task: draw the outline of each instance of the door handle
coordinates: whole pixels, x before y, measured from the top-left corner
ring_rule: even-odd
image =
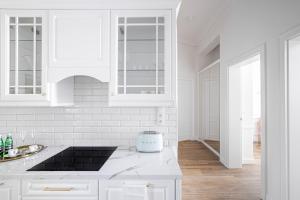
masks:
[[[73,189],[72,187],[64,187],[60,188],[56,187],[58,188],[54,187],[46,187],[42,190],[44,191],[53,192],[66,192],[74,190]]]

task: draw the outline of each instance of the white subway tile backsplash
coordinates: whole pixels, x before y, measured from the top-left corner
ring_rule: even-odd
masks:
[[[3,120],[1,121],[0,122],[0,126],[2,127],[6,127],[7,126],[7,122]]]
[[[116,121],[110,120],[112,121],[101,121],[101,126],[106,127],[113,127],[120,126],[120,121]]]
[[[100,121],[94,121],[96,120],[90,121],[84,121],[76,120],[78,121],[73,121],[73,126],[76,127],[99,127],[100,125]]]
[[[144,121],[140,121],[140,126],[141,126],[144,127],[142,126],[151,127],[156,127],[156,121],[151,120],[148,120]]]
[[[0,121],[4,120],[2,121],[9,120],[16,120],[17,118],[17,116],[16,115],[8,114],[4,115],[6,114],[1,114],[0,117]]]
[[[33,114],[17,114],[17,120],[34,120],[35,119],[35,115]]]
[[[11,132],[17,144],[22,144],[20,132],[26,132],[26,138],[25,143],[30,143],[32,139],[32,132],[34,135],[34,140],[39,143],[47,145],[107,145],[134,145],[136,137],[140,132],[151,130],[162,132],[164,135],[166,145],[177,145],[177,108],[166,108],[166,123],[161,126],[157,126],[156,118],[157,108],[133,107],[108,107],[108,83],[102,83],[93,78],[77,76],[74,80],[75,85],[74,92],[75,105],[71,107],[60,107],[56,108],[46,107],[0,108],[0,134],[5,135]]]
[[[150,120],[151,118],[151,116],[143,114],[138,114],[140,115],[135,114],[137,115],[133,114],[135,115],[131,115],[127,117],[131,120]]]
[[[169,114],[168,116],[168,120],[177,120],[177,115],[175,114]]]
[[[130,116],[128,115],[123,114],[123,115],[118,114],[114,114],[109,116],[112,118],[110,119],[115,120],[129,120],[130,118]]]
[[[124,127],[138,127],[140,125],[140,121],[121,121],[121,126]]]
[[[74,115],[72,114],[62,114],[58,113],[60,114],[54,114],[54,120],[73,120],[74,119]]]
[[[112,107],[113,108],[104,108],[102,109],[102,113],[115,114],[119,114],[120,112],[120,108],[116,108]]]
[[[36,114],[35,115],[35,120],[53,120],[54,119],[54,115],[52,113],[46,114],[42,114],[38,113]]]
[[[121,113],[126,114],[139,114],[140,113],[140,109],[138,108],[121,108]]]
[[[141,114],[156,114],[156,108],[141,108],[140,111]]]

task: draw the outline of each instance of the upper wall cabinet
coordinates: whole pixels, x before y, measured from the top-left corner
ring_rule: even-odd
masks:
[[[172,90],[172,82],[171,78],[172,74],[176,68],[172,69],[172,60],[171,43],[172,39],[171,22],[171,11],[167,10],[151,11],[122,10],[118,11],[112,11],[111,24],[111,65],[110,97],[109,102],[111,106],[166,106],[174,104]]]
[[[9,101],[29,102],[44,101],[49,98],[47,83],[47,37],[48,33],[47,26],[47,15],[44,11],[32,10],[2,10],[1,13],[1,98],[2,102]]]
[[[109,28],[110,14],[108,10],[90,10],[86,11],[80,10],[51,10],[49,14],[49,24],[50,28],[49,39],[49,76],[50,82],[56,82],[68,76],[75,75],[85,75],[94,77],[104,81],[109,81],[109,34],[110,30]]]

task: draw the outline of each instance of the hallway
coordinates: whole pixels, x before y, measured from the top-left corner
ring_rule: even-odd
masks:
[[[259,200],[260,192],[260,167],[259,156],[260,148],[257,144],[255,150],[256,159],[256,163],[251,165],[244,165],[243,169],[227,169],[218,161],[218,157],[216,156],[201,143],[196,141],[183,141],[179,143],[179,163],[183,173],[182,200]]]

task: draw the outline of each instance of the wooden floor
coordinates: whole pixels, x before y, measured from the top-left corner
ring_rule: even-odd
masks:
[[[220,141],[206,140],[204,140],[206,144],[207,144],[219,153],[220,153]]]
[[[182,200],[260,200],[260,169],[259,154],[260,148],[256,148],[256,152],[255,155],[257,159],[256,164],[246,165],[241,169],[227,169],[218,161],[218,157],[208,150],[202,143],[194,141],[184,141],[179,143],[179,161],[183,174],[183,186],[182,184],[183,191]]]

